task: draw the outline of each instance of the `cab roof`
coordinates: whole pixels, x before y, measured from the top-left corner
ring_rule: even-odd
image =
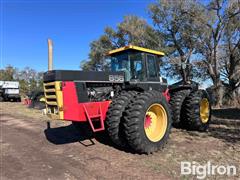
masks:
[[[149,49],[141,47],[131,45],[127,45],[129,46],[125,46],[114,50],[109,51],[107,54],[107,55],[111,55],[121,52],[128,50],[134,50],[148,53],[160,56],[164,56],[165,54],[163,52]]]

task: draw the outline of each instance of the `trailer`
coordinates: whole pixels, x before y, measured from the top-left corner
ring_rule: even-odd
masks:
[[[13,101],[20,102],[21,100],[19,89],[19,82],[17,81],[0,81],[0,102],[5,101]]]

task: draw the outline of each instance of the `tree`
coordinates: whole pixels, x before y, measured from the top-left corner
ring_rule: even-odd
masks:
[[[224,82],[224,84],[227,89],[226,93],[230,98],[235,106],[236,106],[237,101],[236,101],[240,94],[238,94],[238,90],[240,86],[240,15],[239,2],[235,1],[232,1],[231,4],[229,3],[227,8],[227,12],[226,12],[228,17],[231,17],[226,23],[223,36],[222,59],[223,67],[221,70],[221,74],[223,78]]]
[[[20,89],[21,93],[25,95],[33,91],[39,91],[43,90],[43,74],[42,72],[38,72],[35,70],[29,67],[25,67],[23,70],[19,71],[19,72],[16,79],[17,80],[20,82]]]
[[[10,65],[9,65],[4,69],[0,70],[0,80],[7,81],[19,81],[20,86],[20,90],[21,94],[25,95],[32,91],[42,91],[43,89],[43,72],[38,72],[35,70],[29,67],[25,67],[24,69],[20,70]]]
[[[90,60],[84,61],[81,63],[81,68],[84,70],[88,70],[97,71],[106,70],[106,66],[105,59],[107,51],[108,51],[114,47],[112,42],[114,37],[112,37],[112,33],[109,31],[113,29],[107,28],[105,30],[105,34],[101,36],[98,40],[91,42],[90,46],[90,50],[89,57]]]
[[[125,16],[123,21],[117,25],[116,31],[110,27],[106,27],[103,35],[97,40],[91,42],[90,47],[89,60],[81,62],[81,68],[84,70],[92,70],[96,71],[107,70],[110,64],[106,60],[106,53],[111,50],[131,44],[137,46],[141,46],[154,49],[160,49],[161,45],[161,38],[151,26],[147,24],[145,20],[140,18],[136,16]]]
[[[218,107],[222,106],[222,100],[224,95],[222,74],[221,73],[223,69],[226,69],[226,64],[224,65],[222,62],[222,53],[224,45],[223,37],[225,32],[227,28],[227,24],[231,24],[232,19],[239,13],[229,14],[227,6],[229,1],[223,0],[211,0],[210,3],[204,6],[204,10],[202,16],[192,16],[197,19],[200,25],[201,32],[196,40],[198,41],[197,50],[202,56],[201,69],[205,69],[204,71],[208,77],[212,80],[214,87],[214,93],[216,96],[217,105]],[[232,42],[229,43],[232,44]],[[225,61],[226,62],[226,58]]]
[[[42,91],[43,91],[43,76],[44,72],[37,72],[36,79],[35,77],[37,84],[37,90]]]
[[[5,81],[12,81],[14,80],[17,73],[17,69],[10,65],[9,65],[4,69],[0,70],[0,80]]]
[[[167,73],[173,75],[180,77],[185,81],[189,80],[188,78],[192,72],[190,66],[186,65],[190,63],[195,61],[193,59],[198,57],[198,53],[196,50],[197,45],[196,38],[200,34],[199,28],[199,24],[194,17],[197,16],[201,16],[203,8],[193,0],[189,0],[169,1],[161,0],[155,3],[154,3],[149,6],[150,15],[153,21],[155,27],[159,34],[163,37],[164,41],[164,46],[168,47],[167,52],[167,62],[173,64],[181,64],[181,68],[176,68],[176,65],[170,65],[165,69],[169,72]]]
[[[235,41],[235,48],[232,49],[224,52],[229,58],[225,59],[225,65],[222,60],[221,56],[223,52],[224,43],[223,38],[228,23],[229,27],[234,24],[235,30],[232,34],[232,39],[228,39],[230,44],[232,44],[234,38],[239,35],[238,23],[239,19],[234,20],[232,19],[238,15],[239,7],[239,2],[235,3],[235,5],[227,6],[229,1],[223,0],[213,0],[206,4],[201,3],[201,1],[192,0],[166,1],[163,0],[150,5],[150,14],[156,28],[163,36],[165,40],[165,45],[171,48],[168,54],[168,62],[172,62],[174,63],[179,62],[183,63],[180,72],[175,68],[169,65],[167,71],[174,75],[181,74],[183,80],[186,80],[191,74],[204,80],[208,78],[212,80],[214,86],[217,103],[217,106],[222,106],[223,92],[222,73],[225,68],[225,72],[233,72],[230,74],[236,73],[236,60],[230,60],[233,62],[227,61],[231,57],[228,55],[232,54],[231,58],[236,57],[237,45]],[[184,66],[191,62],[198,67],[193,72],[191,68],[184,69]],[[235,78],[234,83],[238,82]],[[226,53],[227,52],[233,52],[234,49],[234,53]]]

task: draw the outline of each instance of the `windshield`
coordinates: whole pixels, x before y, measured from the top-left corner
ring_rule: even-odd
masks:
[[[130,81],[132,79],[137,79],[142,80],[143,78],[143,73],[142,68],[143,70],[142,63],[142,57],[141,53],[125,53],[123,54],[115,55],[115,56],[111,58],[111,70],[115,72],[121,71],[125,72],[125,77],[126,81]]]
[[[111,70],[116,72],[117,71],[124,71],[126,69],[130,69],[130,61],[128,59],[128,55],[126,54],[121,54],[123,55],[118,55],[114,57],[111,58]]]

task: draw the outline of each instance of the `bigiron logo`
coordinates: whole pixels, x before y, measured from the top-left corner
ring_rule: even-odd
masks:
[[[206,164],[202,165],[197,162],[193,161],[193,162],[184,161],[182,162],[181,163],[181,175],[193,175],[197,177],[197,179],[203,179],[207,177],[208,176],[216,176],[214,175],[221,176],[225,176],[223,177],[230,176],[236,176],[238,172],[237,171],[237,167],[233,165],[213,165],[209,160]]]

